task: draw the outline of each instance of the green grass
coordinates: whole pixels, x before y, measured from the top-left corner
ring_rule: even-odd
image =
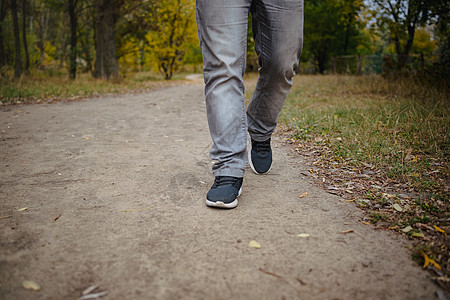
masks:
[[[369,163],[384,171],[386,176],[394,180],[411,183],[419,189],[434,189],[441,186],[441,182],[428,174],[447,173],[450,154],[449,140],[450,110],[450,100],[446,92],[428,87],[416,87],[412,81],[410,87],[406,86],[407,82],[387,80],[377,76],[363,77],[341,76],[298,76],[280,116],[280,121],[291,129],[295,138],[303,142],[307,141],[318,144],[327,144],[336,160],[351,160],[356,166]]]

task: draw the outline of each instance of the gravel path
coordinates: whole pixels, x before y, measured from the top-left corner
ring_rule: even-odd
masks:
[[[1,159],[0,188],[0,299],[79,299],[83,290],[93,285],[99,286],[93,293],[107,291],[107,295],[98,299],[435,299],[435,286],[426,272],[412,262],[404,240],[388,232],[378,231],[360,222],[362,214],[354,205],[327,193],[308,183],[307,172],[301,157],[292,154],[281,137],[274,136],[274,165],[270,174],[259,176],[247,171],[238,209],[230,210],[211,209],[204,204],[205,196],[213,180],[208,153],[211,143],[207,126],[202,83],[190,82],[183,85],[162,89],[144,94],[103,97],[81,101],[39,105],[5,106],[0,108]],[[21,287],[24,280],[33,280],[41,286],[38,292]],[[260,249],[248,247],[252,239],[261,245]],[[306,191],[308,196],[299,198]]]

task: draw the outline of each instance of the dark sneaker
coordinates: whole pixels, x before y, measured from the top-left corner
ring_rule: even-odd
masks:
[[[206,205],[213,207],[226,208],[235,208],[238,204],[237,197],[241,195],[242,190],[241,185],[242,187],[243,178],[230,177],[226,176],[217,176],[213,185],[210,190],[207,194]]]
[[[270,137],[268,140],[261,142],[255,141],[251,138],[251,148],[248,153],[249,159],[249,163],[253,171],[257,174],[263,174],[267,173],[271,169],[272,161],[272,152],[270,144],[271,140]]]

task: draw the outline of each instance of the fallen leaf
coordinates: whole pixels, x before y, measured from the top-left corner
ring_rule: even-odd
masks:
[[[353,194],[353,191],[349,190],[345,190],[345,192],[352,194]]]
[[[403,228],[401,231],[405,233],[406,233],[410,232],[413,228],[410,226],[406,226],[408,227]]]
[[[436,263],[433,259],[429,258],[423,251],[421,252],[423,256],[425,261],[424,262],[424,266],[422,267],[426,268],[430,263],[434,265],[437,269],[442,270],[442,268],[437,262]]]
[[[25,289],[33,290],[35,291],[39,291],[40,289],[40,285],[35,282],[30,280],[28,281],[23,281],[23,283],[22,284]]]
[[[23,207],[25,208],[21,208],[16,211],[21,212],[28,210],[28,207]]]
[[[366,225],[370,225],[371,223],[370,222],[362,221],[360,222]]]
[[[54,218],[54,221],[57,221],[61,216],[61,214],[60,214]]]
[[[415,232],[410,236],[417,237],[424,237],[424,234],[421,232]]]
[[[97,285],[93,285],[85,289],[82,293],[82,295],[86,295],[91,293],[96,289],[99,287]]]
[[[261,268],[260,267],[260,271],[268,275],[270,275],[280,279],[283,279],[283,277],[274,273],[267,271]]]
[[[300,198],[303,198],[307,196],[308,194],[308,192],[306,192],[302,194],[298,197]]]
[[[93,138],[85,137],[87,138],[83,138],[86,140],[91,140]]]
[[[439,232],[444,233],[442,234],[446,235],[446,232],[442,229],[438,227],[435,225],[434,224],[434,228]]]
[[[310,234],[304,233],[300,234],[298,234],[297,237],[305,238],[310,236]]]
[[[26,164],[28,164],[28,161],[23,162]]]
[[[344,234],[352,233],[355,231],[352,229],[348,229],[350,230],[345,230],[340,233]]]
[[[261,245],[257,242],[253,240],[249,242],[248,246],[252,248],[257,248],[257,249],[261,248]]]
[[[0,219],[7,219],[13,217],[11,216],[1,216]]]
[[[393,206],[395,210],[400,211],[398,212],[403,212],[403,208],[399,205],[398,204],[394,204]]]

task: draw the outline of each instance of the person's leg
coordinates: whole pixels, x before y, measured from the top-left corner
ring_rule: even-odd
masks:
[[[243,77],[246,64],[246,49],[248,16],[251,0],[196,0],[196,7],[197,23],[200,43],[204,62],[204,73],[206,102],[208,122],[213,144],[210,154],[211,158],[217,161],[213,167],[214,176],[229,176],[243,178],[246,162],[247,119],[245,110]]]
[[[303,42],[303,0],[254,0],[251,7],[253,30],[256,50],[260,66],[258,82],[255,91],[247,109],[248,130],[252,140],[262,142],[269,139],[276,127],[278,116],[293,83],[292,78],[298,68]]]

